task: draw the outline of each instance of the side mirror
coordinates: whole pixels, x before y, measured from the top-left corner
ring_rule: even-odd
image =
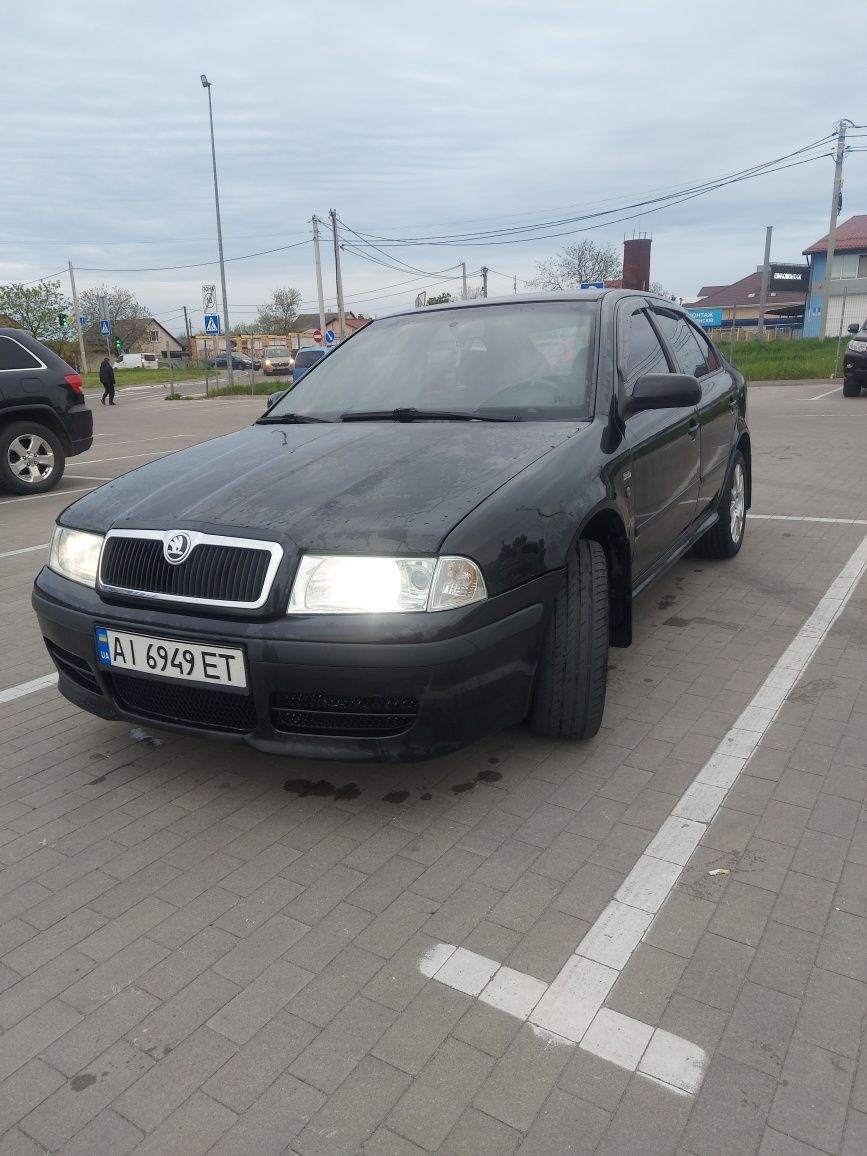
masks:
[[[693,407],[701,400],[701,388],[698,381],[694,376],[685,374],[648,374],[638,378],[631,396],[626,398],[624,407],[626,415],[643,410]]]
[[[858,323],[852,323],[847,326],[847,331],[852,334],[855,334],[859,332],[861,327]]]

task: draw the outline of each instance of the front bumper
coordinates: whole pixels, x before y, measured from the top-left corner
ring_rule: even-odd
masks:
[[[73,703],[105,719],[120,719],[208,737],[239,740],[265,752],[316,758],[368,761],[412,761],[437,756],[522,720],[528,712],[547,613],[560,581],[556,572],[471,608],[428,615],[390,616],[380,640],[371,639],[372,623],[363,616],[292,618],[257,622],[212,618],[104,603],[96,592],[43,569],[34,586],[33,603],[46,644],[59,672],[59,689]],[[241,647],[245,650],[249,686],[246,693],[142,675],[107,671],[97,665],[94,629],[96,625],[166,638]]]
[[[856,353],[852,353],[847,350],[844,353],[844,378],[854,382],[858,382],[862,386],[867,385],[867,352]]]

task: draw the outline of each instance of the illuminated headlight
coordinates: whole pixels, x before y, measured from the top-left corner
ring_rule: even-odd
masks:
[[[74,581],[90,586],[95,587],[101,548],[104,540],[103,535],[77,530],[58,525],[54,529],[50,548],[49,567],[55,572]]]
[[[272,363],[270,359],[266,358],[264,361],[264,365],[268,367],[270,367]]]
[[[853,340],[849,342],[848,350],[851,352],[862,352],[867,351],[867,341]]]
[[[290,614],[319,613],[384,613],[447,610],[483,600],[487,597],[483,576],[474,562],[461,557],[422,558],[352,557],[305,555],[301,560],[293,585],[288,610]]]

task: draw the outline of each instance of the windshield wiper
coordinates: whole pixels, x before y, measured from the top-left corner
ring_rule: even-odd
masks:
[[[419,420],[474,421],[512,422],[519,420],[516,414],[506,416],[488,415],[464,411],[430,410],[408,407],[389,410],[371,411],[347,411],[340,416],[341,422],[366,421],[382,421],[411,422]]]
[[[316,423],[331,423],[329,419],[302,414],[290,413],[279,415],[266,415],[257,420],[256,424],[293,424]]]

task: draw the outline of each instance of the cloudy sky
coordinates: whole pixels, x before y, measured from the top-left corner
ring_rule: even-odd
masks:
[[[692,297],[702,284],[737,280],[761,263],[765,226],[774,225],[773,259],[790,262],[827,230],[833,168],[830,141],[792,159],[820,158],[628,220],[623,206],[750,168],[824,140],[842,116],[867,125],[867,100],[861,71],[846,57],[847,29],[861,30],[862,0],[791,1],[773,15],[753,0],[705,6],[683,0],[438,0],[426,4],[383,0],[302,4],[281,0],[125,3],[32,0],[4,12],[0,105],[3,110],[0,176],[0,281],[36,280],[76,264],[79,289],[103,282],[127,286],[173,330],[186,304],[200,324],[201,282],[217,281],[216,240],[205,71],[212,83],[225,255],[227,272],[230,320],[250,319],[275,286],[296,285],[315,309],[315,277],[309,218],[335,208],[346,227],[372,238],[463,238],[451,244],[361,246],[342,255],[347,308],[378,315],[411,303],[418,289],[455,289],[454,266],[464,259],[470,274],[488,264],[492,295],[533,276],[538,261],[585,237],[617,245],[636,229],[653,234],[652,276],[681,297]],[[843,218],[867,210],[867,148],[846,158]],[[509,236],[470,236],[605,211],[612,215]],[[323,249],[327,305],[335,303],[331,244]],[[857,129],[850,142],[867,147],[867,129]]]

